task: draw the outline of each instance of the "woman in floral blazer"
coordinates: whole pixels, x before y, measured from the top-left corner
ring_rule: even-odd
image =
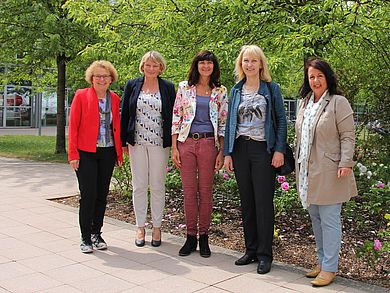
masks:
[[[219,171],[223,164],[223,150],[225,126],[227,114],[227,90],[219,81],[220,73],[218,60],[211,51],[201,51],[193,59],[188,76],[188,81],[182,81],[179,85],[173,110],[172,129],[172,159],[174,163],[180,170],[184,195],[184,203],[187,233],[187,240],[179,252],[179,256],[186,256],[197,249],[197,235],[199,234],[200,255],[208,258],[211,254],[208,242],[208,232],[211,220],[212,204],[212,191],[214,172]]]

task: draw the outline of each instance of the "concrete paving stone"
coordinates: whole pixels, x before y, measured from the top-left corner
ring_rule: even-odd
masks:
[[[29,235],[28,234],[40,232],[40,230],[31,226],[23,225],[19,225],[17,226],[7,227],[3,227],[2,229],[2,233],[12,237],[25,236]]]
[[[52,270],[58,268],[70,265],[75,264],[75,262],[71,260],[56,254],[48,254],[50,255],[46,255],[27,259],[19,261],[17,262],[36,271],[39,272],[44,272]]]
[[[0,264],[0,281],[1,281],[22,276],[34,273],[34,271],[33,270],[14,261],[10,261],[12,262],[8,262]],[[1,288],[1,284],[0,282],[0,286]]]
[[[130,260],[117,255],[100,254],[100,255],[95,254],[96,258],[92,260],[88,261],[82,262],[82,264],[87,266],[101,271],[105,273],[111,273],[115,271],[124,269],[133,268],[140,264]]]
[[[57,287],[62,284],[62,283],[46,276],[40,273],[35,273],[29,275],[23,276],[16,278],[9,279],[1,281],[1,286],[7,290],[11,292],[17,292],[24,293],[35,292],[46,289]]]
[[[0,205],[0,211],[1,213],[6,212],[7,212],[15,210],[15,207],[13,205],[9,204],[4,200],[4,204],[3,202],[3,198],[2,201],[2,205]],[[10,202],[12,202],[11,199]]]
[[[210,285],[215,285],[213,284],[219,283],[236,276],[236,274],[225,271],[214,267],[208,266],[201,266],[196,268],[195,268],[184,274],[183,277],[187,278],[203,283]]]
[[[61,285],[63,286],[54,287],[49,289],[38,291],[40,293],[60,293],[58,292],[65,293],[79,293],[84,291],[82,291],[77,289],[69,285]]]
[[[0,217],[0,229],[2,230],[4,228],[19,226],[22,226],[23,224],[14,220],[1,216]]]
[[[189,273],[193,270],[199,268],[199,264],[193,262],[187,259],[187,260],[178,257],[176,258],[172,257],[168,257],[157,261],[148,263],[148,265],[161,271],[166,272],[170,274],[183,276]]]
[[[15,261],[17,261],[21,260],[49,254],[51,253],[45,249],[42,249],[31,245],[25,244],[24,245],[19,247],[13,248],[4,249],[0,249],[0,255],[3,256],[7,257]]]
[[[226,271],[231,273],[238,274],[245,274],[251,272],[256,272],[257,267],[257,263],[254,263],[242,266],[238,266],[234,264],[236,258],[233,259],[229,258],[223,262],[214,265],[215,267]]]
[[[164,293],[173,292],[179,292],[183,293],[190,292],[194,292],[202,289],[208,287],[206,284],[186,279],[180,276],[170,276],[170,277],[160,280],[152,282],[147,282],[149,283],[142,285],[145,287],[156,292],[166,292]]]
[[[135,284],[145,286],[143,285],[148,283],[165,279],[171,276],[171,274],[157,270],[156,269],[146,265],[138,264],[136,266],[121,270],[118,270],[111,273],[114,276],[124,280]]]
[[[260,288],[262,292],[265,292],[275,290],[280,287],[276,285],[257,279],[246,277],[245,275],[243,276],[239,276],[226,280],[214,285],[215,287],[233,292],[258,292]]]
[[[65,240],[64,238],[52,233],[45,231],[38,231],[40,232],[32,233],[28,234],[28,236],[23,235],[19,236],[15,236],[15,238],[21,241],[26,241],[26,239],[28,239],[28,243],[38,247],[45,247],[45,244],[48,242],[63,240]]]
[[[301,292],[307,293],[314,292],[318,292],[318,288],[311,285],[310,281],[314,279],[307,278],[305,277],[306,278],[301,278],[291,282],[284,284],[283,283],[283,287]],[[342,285],[338,283],[337,276],[335,280],[335,281],[329,285],[325,287],[321,287],[321,293],[325,293],[338,292],[345,289],[347,287],[344,285]]]
[[[48,251],[55,253],[59,253],[67,251],[75,251],[80,252],[77,254],[81,254],[79,246],[80,245],[79,240],[75,241],[74,241],[67,239],[60,239],[62,240],[58,240],[47,242],[44,244],[44,248]]]
[[[25,247],[26,245],[25,241],[20,240],[16,238],[6,235],[6,237],[2,238],[1,241],[1,249],[8,249],[21,247]]]
[[[79,281],[93,278],[105,275],[103,272],[96,270],[84,265],[80,264],[73,264],[67,266],[55,269],[45,272],[45,274],[49,277],[64,283],[67,284]]]
[[[338,283],[347,287],[343,288],[345,289],[338,291],[344,293],[360,293],[364,292],[369,293],[386,293],[390,292],[390,289],[388,289],[381,287],[351,280],[340,278],[338,278]]]
[[[210,287],[207,287],[198,291],[195,292],[200,293],[222,293],[231,292],[226,290],[225,290],[218,288],[217,288],[213,286],[208,286]]]
[[[130,289],[136,286],[136,285],[125,281],[119,278],[114,277],[106,274],[106,275],[101,276],[94,278],[82,280],[75,282],[70,283],[70,285],[85,292],[100,292],[104,293],[109,292],[119,292]]]
[[[287,283],[293,282],[299,279],[303,279],[307,280],[307,278],[302,274],[298,274],[294,272],[289,271],[278,268],[274,265],[273,264],[271,271],[267,274],[262,275],[257,273],[257,270],[248,273],[244,275],[250,278],[252,278],[259,279],[273,284],[282,286],[283,285]]]
[[[46,228],[45,230],[53,233],[59,236],[70,239],[74,239],[80,241],[80,231],[78,226],[74,225],[75,226],[65,228],[57,229],[57,227],[51,228]]]
[[[0,256],[0,264],[2,264],[7,263],[12,261],[12,260],[6,257],[2,256]]]
[[[283,287],[278,287],[277,289],[270,291],[273,293],[290,293],[301,292],[299,291]]]
[[[151,290],[141,286],[137,286],[135,287],[134,287],[128,290],[121,291],[121,293],[155,293],[155,290]]]
[[[152,250],[146,247],[137,247],[137,250],[131,251],[124,251],[123,253],[123,257],[127,258],[133,261],[137,262],[141,264],[146,264],[158,261],[159,260],[168,258],[165,255],[155,251],[150,251]]]
[[[13,205],[18,208],[30,211],[30,212],[34,213],[33,208],[40,208],[45,207],[46,204],[45,204],[44,200],[41,199],[37,200],[31,200],[31,199],[28,201],[22,201],[14,203]]]

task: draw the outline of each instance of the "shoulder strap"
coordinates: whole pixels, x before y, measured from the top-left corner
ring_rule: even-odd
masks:
[[[268,88],[271,95],[272,107],[271,111],[272,119],[276,130],[277,127],[276,118],[276,117],[274,105],[274,98],[272,89],[271,84],[270,82],[266,82]]]

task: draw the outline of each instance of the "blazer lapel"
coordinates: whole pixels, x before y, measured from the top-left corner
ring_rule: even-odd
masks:
[[[313,142],[314,136],[314,130],[316,129],[319,119],[324,111],[325,107],[329,104],[331,97],[328,92],[323,98],[321,103],[319,107],[313,120],[313,124],[311,128],[311,143]]]

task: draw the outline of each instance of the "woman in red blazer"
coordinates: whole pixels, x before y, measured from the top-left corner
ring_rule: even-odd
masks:
[[[82,239],[80,248],[83,253],[92,253],[94,248],[100,250],[107,249],[107,245],[101,236],[101,231],[107,200],[110,182],[115,164],[122,166],[122,152],[120,134],[120,97],[108,89],[111,83],[118,80],[118,75],[113,65],[107,61],[94,61],[85,72],[85,79],[90,83],[92,87],[79,90],[76,93],[71,106],[68,134],[68,159],[71,166],[76,172],[80,191],[79,221]]]

